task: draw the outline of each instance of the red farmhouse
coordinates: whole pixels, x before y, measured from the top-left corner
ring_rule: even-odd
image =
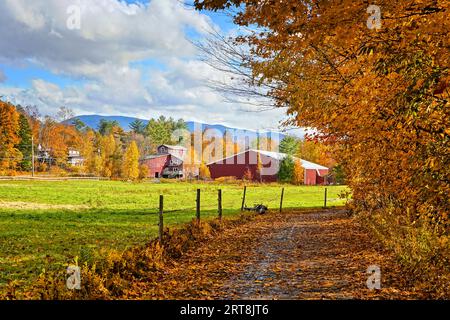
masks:
[[[179,146],[162,145],[157,148],[157,154],[148,156],[144,158],[140,163],[148,167],[148,178],[172,178],[183,177],[183,164],[187,149],[183,147]]]
[[[220,177],[233,176],[238,179],[242,179],[246,171],[249,169],[253,177],[257,176],[258,153],[262,166],[261,174],[263,182],[273,182],[277,181],[277,175],[280,161],[288,155],[281,153],[250,149],[227,158],[212,162],[207,165],[211,174],[211,178],[215,179]],[[307,185],[311,185],[326,184],[326,177],[329,172],[328,168],[308,161],[294,157],[294,161],[300,161],[305,173],[304,182]]]

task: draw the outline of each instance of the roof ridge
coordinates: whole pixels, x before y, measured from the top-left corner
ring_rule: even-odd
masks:
[[[257,153],[264,154],[270,157],[270,154],[282,155],[282,159],[275,159],[280,161],[281,160],[290,155],[280,152],[263,150],[255,149],[248,149],[243,151],[242,151],[227,157],[209,162],[209,163],[206,164],[208,165],[219,162],[223,162],[226,160],[250,151],[256,152]],[[310,165],[314,168],[309,168],[312,169],[321,170],[330,169],[326,167],[316,163],[296,157],[291,155],[292,158],[296,160],[300,160],[301,161],[303,165]]]

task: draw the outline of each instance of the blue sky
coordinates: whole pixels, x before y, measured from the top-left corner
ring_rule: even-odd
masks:
[[[284,118],[282,110],[263,112],[245,112],[246,106],[228,103],[216,92],[204,85],[208,79],[224,79],[225,75],[211,68],[199,60],[197,50],[190,41],[202,41],[212,28],[224,34],[235,32],[237,28],[228,16],[222,13],[198,12],[176,0],[127,1],[111,0],[98,1],[86,0],[17,0],[13,1],[1,1],[0,7],[0,95],[15,103],[38,106],[42,114],[54,114],[60,106],[67,106],[79,114],[121,115],[148,118],[164,115],[210,123],[219,123],[242,128],[257,129],[275,129]],[[69,30],[66,23],[71,16],[67,10],[74,5],[80,10],[80,29]]]

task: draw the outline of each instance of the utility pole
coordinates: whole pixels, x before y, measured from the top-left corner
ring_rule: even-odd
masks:
[[[32,177],[34,177],[35,171],[35,166],[34,151],[34,138],[33,135],[31,140],[32,142]]]

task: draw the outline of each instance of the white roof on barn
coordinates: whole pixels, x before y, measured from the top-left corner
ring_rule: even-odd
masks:
[[[163,144],[164,145],[160,145],[158,148],[162,146],[164,146],[170,149],[179,150],[187,150],[186,148],[182,146],[178,146]]]
[[[262,150],[250,149],[238,153],[229,157],[214,161],[210,163],[208,163],[208,165],[219,162],[222,162],[237,155],[239,155],[247,152],[248,151],[255,152],[266,156],[274,159],[280,161],[287,157],[288,155],[284,153],[275,152]],[[327,167],[308,161],[295,157],[293,157],[294,160],[301,161],[301,164],[304,169],[324,170],[328,169]]]

